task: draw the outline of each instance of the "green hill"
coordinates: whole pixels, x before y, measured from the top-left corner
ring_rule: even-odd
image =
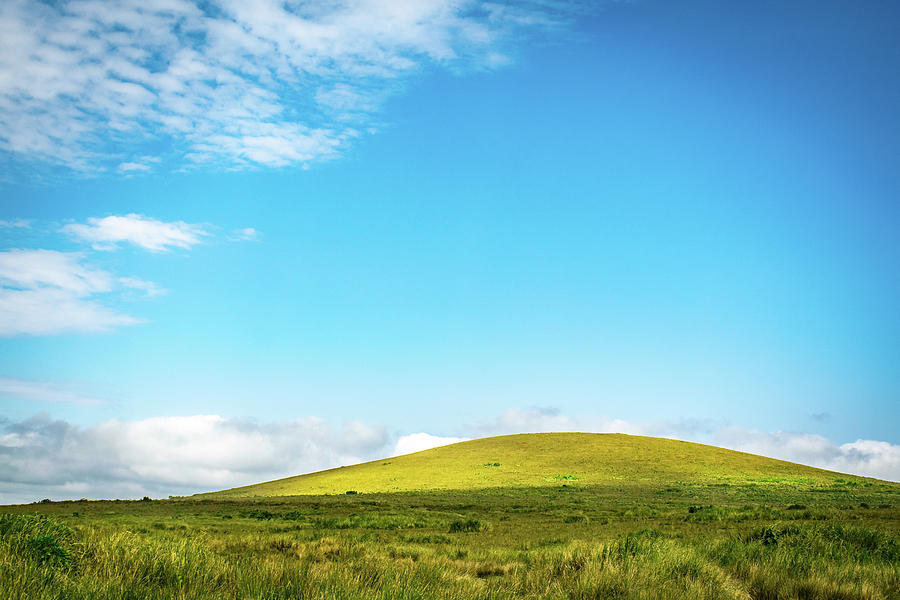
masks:
[[[630,484],[771,485],[780,483],[817,486],[864,479],[755,455],[685,441],[619,434],[571,433],[539,433],[514,435],[477,439],[405,455],[206,494],[198,496],[226,498],[332,494],[342,494],[351,490],[362,493],[440,490],[469,490],[508,487],[558,486],[563,483],[581,485],[625,485]]]

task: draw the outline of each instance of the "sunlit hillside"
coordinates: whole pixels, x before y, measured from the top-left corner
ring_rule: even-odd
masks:
[[[492,437],[463,442],[406,455],[323,471],[202,495],[222,497],[275,496],[345,493],[350,490],[362,493],[452,489],[456,490],[516,487],[633,483],[666,485],[679,483],[732,485],[737,484],[774,485],[780,483],[815,485],[830,485],[837,479],[863,479],[750,454],[690,442],[620,434],[571,433],[541,433]]]

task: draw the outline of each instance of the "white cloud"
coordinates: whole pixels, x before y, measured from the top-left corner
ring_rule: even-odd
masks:
[[[539,407],[526,409],[513,408],[505,411],[495,419],[473,425],[473,429],[483,436],[522,433],[576,431],[589,432],[609,432],[628,433],[640,435],[651,435],[651,427],[633,424],[619,419],[608,419],[604,417],[596,417],[577,419],[550,407]]]
[[[393,451],[392,456],[397,456],[416,452],[450,444],[466,441],[471,438],[455,437],[440,437],[422,432],[401,436],[398,440]]]
[[[100,399],[85,394],[79,391],[77,385],[52,382],[34,381],[0,377],[0,397],[25,400],[35,402],[67,403],[82,406],[95,405],[101,403]]]
[[[265,0],[250,3],[226,0],[210,3],[176,0],[148,3],[135,0],[66,0],[56,3],[10,0],[0,3],[0,149],[27,159],[47,160],[88,172],[116,168],[123,173],[145,172],[152,167],[142,156],[150,145],[164,143],[192,163],[212,163],[229,168],[296,165],[337,156],[360,131],[388,96],[403,88],[403,81],[431,64],[458,70],[497,68],[509,62],[508,49],[533,32],[557,27],[573,9],[567,3],[521,2],[512,7],[472,0],[422,0],[410,3],[387,0],[288,2]]]
[[[208,415],[158,417],[132,421],[111,420],[84,428],[41,415],[18,423],[0,418],[0,503],[25,502],[47,497],[60,499],[84,496],[94,498],[180,495],[244,485],[349,464],[408,453],[469,439],[465,437],[441,437],[422,432],[402,436],[395,440],[385,428],[351,420],[338,428],[314,416],[286,422],[266,423]],[[718,429],[713,440],[695,440],[848,473],[900,481],[900,446],[881,441],[864,440],[838,445],[813,434],[761,433],[733,427]],[[524,424],[529,431],[616,431],[646,434],[648,430],[661,431],[659,424],[642,427],[619,420],[597,419],[598,428],[547,409],[508,411],[490,423],[511,427]],[[21,395],[32,393],[36,400],[69,401],[45,397],[59,393],[66,397],[65,387],[0,378],[0,394],[5,389]],[[521,433],[515,429],[504,429],[490,434]]]
[[[37,335],[71,332],[91,332],[106,331],[115,327],[140,323],[139,319],[118,313],[98,302],[96,296],[114,290],[114,280],[108,272],[84,265],[81,253],[67,253],[48,250],[26,250],[14,249],[0,252],[0,336]]]
[[[260,239],[262,234],[257,230],[251,227],[244,228],[236,229],[231,232],[228,238],[231,241],[256,241]]]
[[[22,335],[45,335],[76,332],[106,332],[116,327],[141,323],[140,319],[118,313],[94,301],[79,296],[68,291],[49,288],[33,290],[11,290],[3,287],[0,291],[0,337],[6,337]]]
[[[80,262],[84,255],[77,253],[68,253],[49,250],[28,250],[14,249],[0,253],[0,285],[23,289],[31,289],[47,286],[69,291],[81,295],[99,292],[105,292],[111,290],[111,280],[109,274],[104,271],[84,266]]]
[[[622,420],[596,416],[577,418],[564,414],[553,408],[522,409],[514,408],[506,411],[497,418],[470,426],[479,436],[503,435],[516,433],[576,431],[602,433],[622,433],[670,438],[709,444],[835,471],[896,481],[900,481],[900,446],[886,442],[861,439],[851,443],[836,444],[821,435],[792,432],[760,432],[706,420],[660,421],[638,424]]]
[[[140,297],[160,296],[169,293],[157,283],[133,276],[116,276],[104,270],[89,265],[84,252],[65,252],[43,249],[12,249],[0,252],[0,337],[23,335],[44,335],[73,332],[102,332],[121,326],[142,323],[140,319],[120,313],[106,305],[110,299],[133,300],[141,291]],[[80,241],[89,243],[94,250],[114,250],[126,243],[157,253],[177,248],[189,249],[211,235],[206,226],[182,221],[164,222],[138,213],[87,219],[87,223],[72,223],[62,227],[61,231]],[[259,239],[261,234],[255,229],[248,227],[233,231],[227,238],[233,241],[247,241]],[[28,226],[27,222],[8,222],[14,227]]]
[[[143,163],[133,162],[124,162],[119,164],[117,170],[123,173],[138,172],[149,172],[152,168],[148,165]]]
[[[831,461],[829,467],[839,471],[866,474],[870,476],[895,481],[900,481],[900,446],[883,441],[857,439],[855,442],[842,444],[838,447],[839,452],[838,457]]]
[[[67,498],[84,496],[93,498],[163,496],[226,488],[362,461],[384,455],[390,438],[383,428],[352,421],[337,429],[317,418],[309,417],[289,422],[263,424],[211,415],[148,418],[136,421],[110,420],[85,429],[42,415],[22,422],[0,421],[0,503],[33,501],[42,497]]]
[[[201,242],[203,237],[209,234],[202,225],[186,223],[182,221],[164,222],[140,214],[130,214],[122,216],[110,216],[102,218],[89,217],[86,224],[69,224],[63,227],[62,231],[91,244],[95,250],[110,250],[118,248],[118,244],[124,242],[153,251],[165,251],[174,247],[187,249]]]
[[[30,221],[23,219],[14,219],[12,220],[0,220],[0,229],[9,228],[9,229],[16,228],[30,228]]]
[[[121,277],[117,279],[121,285],[127,288],[143,291],[145,295],[150,297],[155,296],[164,295],[168,293],[168,290],[162,288],[155,283],[151,281],[144,280],[136,277]]]
[[[835,471],[896,481],[900,481],[900,446],[883,441],[859,439],[852,443],[836,444],[824,437],[816,434],[792,432],[761,432],[734,427],[719,429],[712,438],[711,443],[724,447]]]

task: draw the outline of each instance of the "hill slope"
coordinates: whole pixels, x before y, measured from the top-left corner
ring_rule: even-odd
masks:
[[[205,497],[254,497],[344,493],[349,490],[365,493],[453,489],[457,490],[508,487],[551,486],[571,482],[579,485],[616,484],[771,484],[780,482],[815,486],[833,484],[836,478],[855,480],[863,479],[773,459],[690,442],[621,434],[566,433],[540,433],[483,438],[390,458],[201,495]]]

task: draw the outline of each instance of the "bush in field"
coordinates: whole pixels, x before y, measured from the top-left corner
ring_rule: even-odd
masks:
[[[564,523],[588,523],[589,519],[586,515],[577,513],[575,514],[566,515],[563,519]]]
[[[0,516],[0,542],[10,547],[15,553],[32,558],[43,564],[62,567],[70,567],[72,562],[72,544],[73,532],[69,527],[53,519],[39,515],[29,515],[7,514]]]
[[[489,529],[489,523],[475,519],[467,519],[465,520],[456,520],[450,523],[449,532],[452,533],[469,533],[485,531]]]
[[[61,545],[60,540],[50,534],[45,534],[26,539],[26,543],[32,554],[42,563],[63,566],[69,566],[71,563],[71,554],[65,547]]]

